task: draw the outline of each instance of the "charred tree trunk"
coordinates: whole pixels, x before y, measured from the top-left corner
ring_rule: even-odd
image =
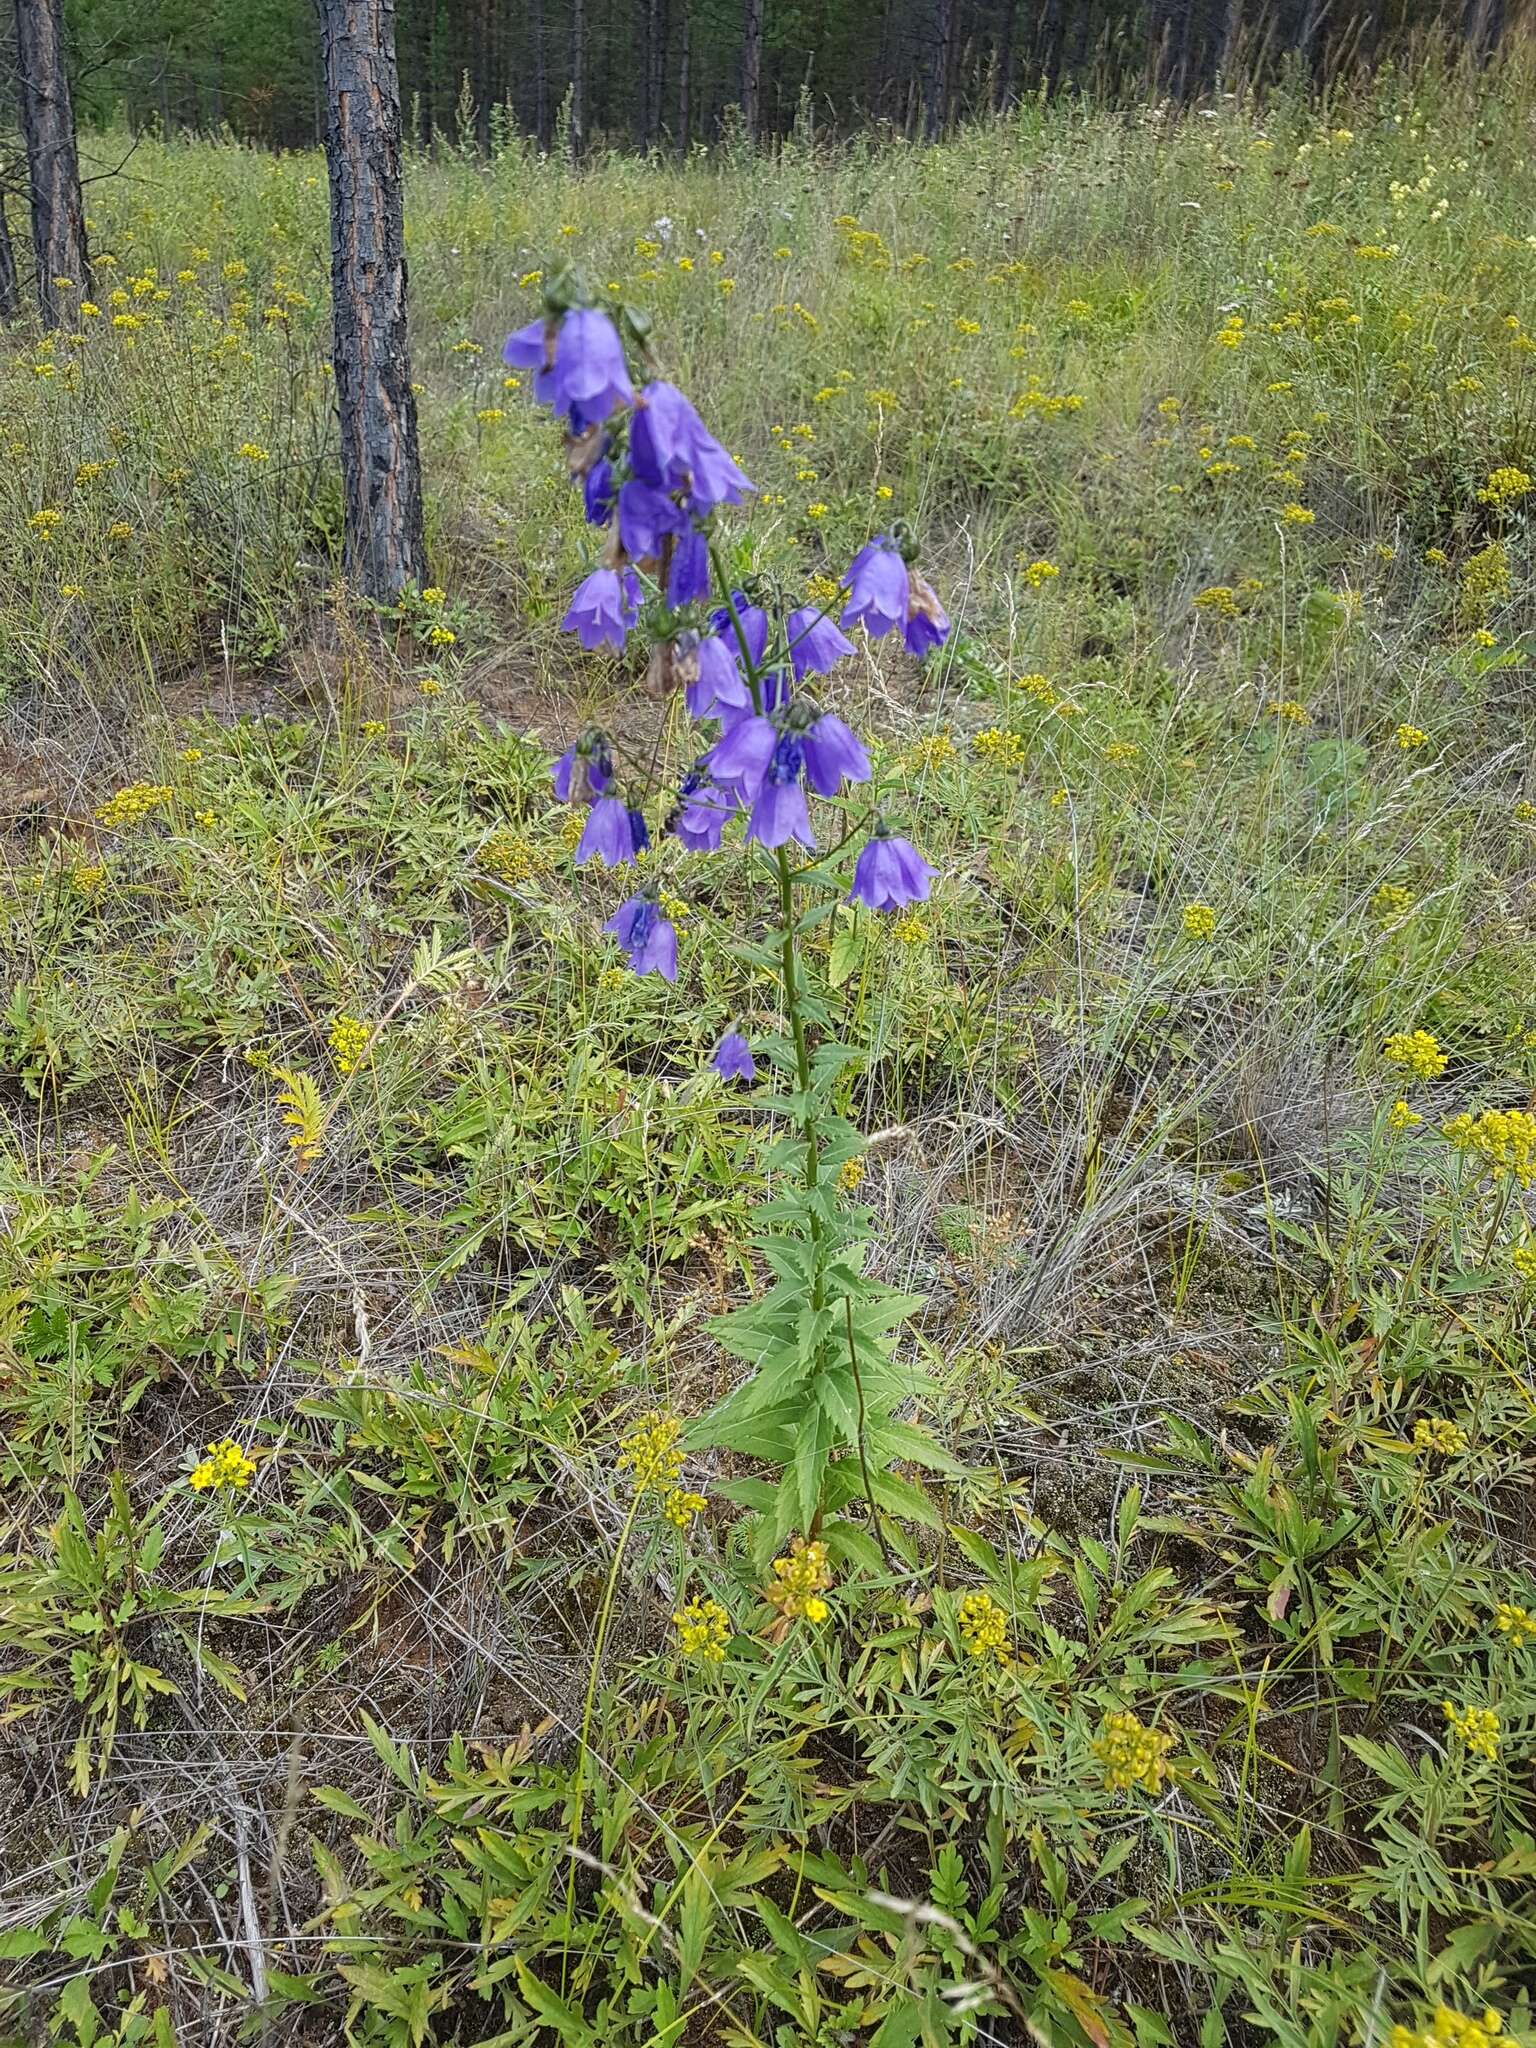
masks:
[[[572,29],[571,78],[569,94],[569,139],[572,158],[578,162],[583,154],[585,140],[587,55],[586,44],[586,0],[573,0],[571,21]]]
[[[550,144],[548,73],[545,36],[545,17],[544,0],[535,0],[530,13],[534,46],[534,126],[538,149],[541,154],[547,154]]]
[[[684,0],[680,36],[678,95],[678,150],[685,159],[691,149],[692,135],[692,20],[688,0]]]
[[[74,122],[65,60],[61,0],[15,0],[16,38],[21,120],[29,168],[32,235],[40,311],[46,328],[57,328],[71,318],[81,298],[89,296],[89,269]]]
[[[761,84],[764,8],[764,0],[745,0],[741,76],[741,109],[744,129],[749,139],[757,140],[761,109]]]
[[[1000,23],[995,61],[993,106],[995,111],[1002,112],[1013,104],[1014,95],[1015,43],[1019,0],[1004,0]]]
[[[925,138],[933,142],[941,137],[948,123],[948,99],[954,27],[954,0],[935,0],[926,51],[923,85],[923,113]]]
[[[5,191],[0,187],[0,320],[10,321],[18,317],[21,310],[20,290],[14,250],[5,209]]]
[[[326,139],[331,211],[334,375],[340,424],[346,570],[362,594],[374,601],[391,602],[405,585],[425,582],[425,545],[416,413],[407,346],[407,280],[404,250],[400,103],[395,54],[393,0],[318,0],[326,90]]]

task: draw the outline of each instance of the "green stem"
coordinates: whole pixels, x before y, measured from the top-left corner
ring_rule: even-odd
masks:
[[[610,1568],[598,1620],[586,1693],[576,1763],[570,1842],[573,1850],[578,1847],[584,1814],[585,1768],[602,1656],[613,1605],[618,1575],[644,1491],[644,1487],[637,1487],[626,1517]],[[566,1915],[568,1933],[574,1918],[574,1894],[577,1864],[573,1854],[568,1877]],[[569,1949],[562,1956],[561,1981],[564,1989]]]

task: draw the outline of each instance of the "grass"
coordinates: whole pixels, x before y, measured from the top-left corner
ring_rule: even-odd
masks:
[[[0,1035],[0,1688],[5,2040],[568,2044],[1329,2043],[1479,2043],[1437,2007],[1529,2040],[1536,1717],[1530,1103],[1536,1079],[1536,719],[1529,679],[1535,257],[1527,57],[1480,75],[1392,74],[1359,98],[1170,115],[1059,105],[925,149],[795,139],[775,160],[413,162],[408,235],[436,588],[362,619],[339,593],[322,166],[217,143],[147,141],[91,197],[100,268],[79,341],[16,333],[0,358],[12,492],[0,526],[7,985]],[[615,892],[577,873],[546,763],[589,717],[674,761],[688,745],[682,708],[557,632],[587,541],[553,435],[498,358],[564,259],[653,309],[662,356],[764,490],[736,563],[797,603],[891,516],[912,520],[957,632],[927,666],[862,648],[840,698],[942,882],[920,916],[820,926],[811,963],[860,1059],[839,1106],[863,1129],[880,1277],[924,1297],[909,1337],[953,1471],[907,1475],[889,1557],[839,1561],[821,1624],[775,1613],[730,1454],[687,1459],[704,1510],[679,1529],[622,1455],[653,1415],[695,1417],[731,1384],[711,1320],[747,1297],[769,1130],[705,1065],[726,1024],[776,1025],[776,985],[736,943],[770,914],[743,866],[666,852],[665,885],[687,905],[678,988],[625,975],[599,929]]]

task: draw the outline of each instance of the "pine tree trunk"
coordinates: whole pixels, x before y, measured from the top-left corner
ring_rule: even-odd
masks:
[[[16,36],[21,118],[30,175],[32,233],[39,305],[45,327],[54,330],[73,318],[75,306],[89,293],[89,268],[73,114],[64,52],[61,0],[16,0]],[[54,282],[69,279],[68,288]]]
[[[534,101],[534,121],[537,146],[541,154],[547,154],[550,144],[548,73],[545,34],[545,17],[544,0],[533,0],[531,18],[534,47],[535,86]]]
[[[678,84],[678,132],[677,143],[680,154],[686,159],[691,147],[692,137],[692,23],[688,0],[684,0],[681,27]]]
[[[572,42],[570,98],[570,147],[573,160],[579,161],[584,151],[586,112],[586,13],[585,0],[572,0]]]
[[[0,320],[10,321],[18,317],[21,310],[20,290],[14,250],[5,209],[5,191],[0,187]]]
[[[741,110],[744,129],[749,139],[757,139],[760,119],[764,0],[745,0],[741,77]]]
[[[924,132],[927,140],[934,141],[943,135],[948,123],[948,97],[954,23],[954,0],[935,0],[927,47],[923,95]]]
[[[363,595],[376,601],[391,602],[405,585],[425,582],[425,546],[416,414],[409,367],[401,166],[401,115],[395,55],[393,0],[318,0],[326,90],[326,141],[331,207],[334,378],[340,422],[346,571]]]

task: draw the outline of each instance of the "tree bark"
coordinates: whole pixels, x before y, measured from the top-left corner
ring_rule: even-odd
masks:
[[[761,85],[764,9],[764,0],[745,0],[741,74],[741,107],[743,126],[749,139],[757,140],[761,111]]]
[[[5,191],[0,187],[0,319],[8,322],[17,318],[21,310],[21,301],[16,261],[5,208]]]
[[[404,250],[400,103],[395,54],[393,0],[318,0],[326,90],[326,142],[331,210],[334,377],[340,425],[344,505],[344,551],[347,574],[366,598],[389,603],[407,585],[425,582],[425,543],[416,413],[407,346],[407,274]]]
[[[691,147],[692,137],[692,20],[688,0],[684,0],[681,25],[678,85],[678,148],[681,155],[686,158]]]
[[[61,0],[16,0],[15,13],[21,120],[29,168],[32,234],[40,311],[45,326],[54,330],[73,318],[80,299],[89,295],[89,266],[74,123],[64,50]],[[67,288],[55,281],[69,279]]]
[[[579,161],[584,151],[586,115],[586,87],[587,65],[585,0],[573,0],[571,21],[572,26],[571,80],[569,98],[570,149],[573,160]]]
[[[545,15],[544,0],[532,0],[531,21],[534,49],[535,90],[534,95],[534,126],[538,149],[541,154],[547,154],[550,144],[547,54],[545,39]]]
[[[943,135],[948,123],[948,99],[954,26],[954,0],[934,0],[932,18],[927,46],[923,95],[924,132],[927,140],[936,141]]]

